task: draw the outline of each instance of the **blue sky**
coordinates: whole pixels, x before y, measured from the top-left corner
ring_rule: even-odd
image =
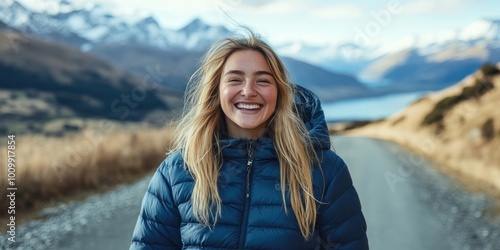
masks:
[[[310,44],[321,45],[355,40],[359,33],[367,32],[374,32],[370,42],[377,43],[382,43],[420,34],[438,33],[451,30],[455,30],[481,18],[500,19],[500,0],[422,0],[418,1],[396,0],[380,0],[368,1],[354,0],[350,1],[344,0],[331,1],[321,0],[215,0],[184,0],[180,1],[134,0],[92,0],[97,2],[112,6],[115,11],[126,14],[134,13],[134,17],[152,13],[162,25],[169,28],[180,28],[196,17],[200,17],[205,21],[211,24],[222,24],[229,28],[235,28],[231,19],[249,26],[269,40],[276,43],[281,43],[289,41],[302,41]],[[44,4],[53,4],[60,0],[47,0]],[[26,2],[41,2],[34,0],[22,0]]]

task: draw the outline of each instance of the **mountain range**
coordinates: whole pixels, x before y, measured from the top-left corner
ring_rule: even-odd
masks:
[[[436,90],[451,85],[477,70],[485,62],[495,63],[500,61],[500,20],[490,19],[482,19],[473,22],[457,30],[404,38],[388,44],[374,45],[367,47],[348,42],[335,45],[315,46],[293,42],[281,45],[282,54],[292,57],[332,70],[348,73],[355,75],[366,84],[373,82],[377,85],[387,85],[395,89],[408,90]]]
[[[330,102],[342,99],[402,92],[440,89],[450,85],[476,70],[482,63],[500,61],[500,20],[485,19],[474,22],[459,30],[408,38],[388,44],[364,46],[351,42],[321,46],[315,46],[294,42],[274,45],[289,68],[292,79],[297,83],[315,90],[323,102]],[[183,93],[187,80],[198,65],[198,60],[210,44],[222,37],[235,33],[221,25],[208,25],[199,19],[195,19],[184,27],[174,30],[162,27],[153,16],[147,15],[128,16],[120,15],[98,4],[89,3],[80,5],[68,0],[59,0],[58,8],[46,9],[32,9],[15,0],[0,0],[0,21],[11,29],[16,29],[23,33],[43,40],[66,44],[112,63],[140,78],[148,74],[148,69],[155,68],[162,72],[164,86],[173,92]]]
[[[235,34],[222,26],[209,26],[199,19],[195,19],[185,26],[177,30],[163,29],[152,16],[136,18],[113,15],[111,11],[99,5],[93,5],[78,6],[69,1],[61,0],[57,11],[47,11],[33,10],[16,1],[0,2],[1,11],[0,20],[8,26],[18,30],[23,33],[43,40],[66,44],[119,66],[123,69],[134,74],[139,78],[149,74],[147,69],[156,68],[162,73],[162,85],[171,91],[182,94],[189,78],[198,66],[198,62],[210,44],[223,37]],[[335,73],[314,65],[291,58],[282,57],[288,67],[293,81],[304,86],[315,90],[323,101],[332,101],[341,99],[371,95],[371,91],[362,84],[354,77],[341,73]]]
[[[166,50],[186,49],[191,50],[202,50],[216,39],[232,33],[222,26],[210,26],[205,24],[198,19],[194,20],[189,24],[180,30],[171,30],[162,28],[153,16],[146,16],[138,20],[134,17],[129,16],[125,17],[114,15],[111,10],[98,4],[89,4],[81,6],[67,0],[61,0],[58,5],[57,11],[39,10],[31,9],[18,1],[1,0],[0,5],[0,20],[10,26],[36,37],[61,42],[86,51],[97,45],[134,44],[154,47]]]

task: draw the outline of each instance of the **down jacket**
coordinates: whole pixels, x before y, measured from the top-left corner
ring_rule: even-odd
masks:
[[[352,184],[351,178],[345,163],[337,154],[330,150],[330,142],[326,125],[319,101],[316,96],[307,90],[300,87],[295,99],[298,110],[310,132],[316,139],[315,146],[321,165],[312,167],[315,197],[320,201],[317,205],[317,222],[313,236],[307,242],[302,236],[288,197],[286,201],[287,213],[284,209],[280,185],[280,171],[272,139],[266,136],[256,139],[225,139],[221,141],[223,160],[218,182],[218,188],[222,202],[222,213],[215,226],[211,227],[204,226],[197,221],[192,212],[190,199],[194,183],[192,176],[185,168],[182,157],[179,152],[170,155],[163,161],[152,178],[142,202],[142,206],[132,238],[131,249],[318,249],[368,249],[368,241],[366,235],[366,223],[362,213],[359,198]]]

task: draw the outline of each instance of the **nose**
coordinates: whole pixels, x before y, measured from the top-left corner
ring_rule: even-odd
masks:
[[[247,80],[242,87],[242,88],[241,92],[240,92],[242,96],[255,96],[257,92],[256,93],[255,85],[252,81],[248,80]]]

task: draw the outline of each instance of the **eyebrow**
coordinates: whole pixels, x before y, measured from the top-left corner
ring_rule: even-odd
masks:
[[[239,70],[231,70],[229,71],[224,74],[225,76],[231,74],[244,75],[245,73],[243,71]],[[271,72],[265,71],[258,71],[254,72],[254,75],[268,75],[273,77],[273,74]]]

